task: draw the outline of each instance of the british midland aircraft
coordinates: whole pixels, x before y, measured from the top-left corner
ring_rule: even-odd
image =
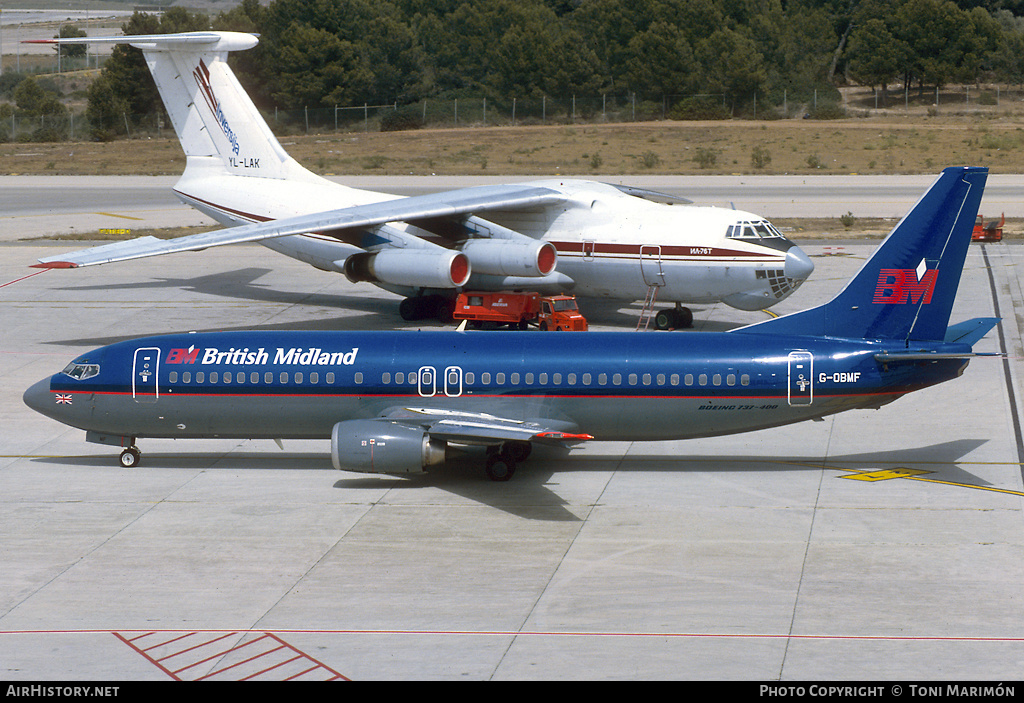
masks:
[[[705,437],[768,428],[859,408],[877,408],[916,390],[958,377],[973,355],[972,348],[999,320],[978,319],[947,327],[988,170],[949,167],[836,297],[822,306],[726,332],[648,336],[628,332],[501,335],[458,331],[223,332],[167,335],[120,342],[82,354],[61,371],[26,390],[24,402],[44,415],[86,431],[86,441],[122,446],[121,464],[133,467],[139,460],[137,438],[330,438],[334,467],[355,472],[412,474],[443,464],[450,448],[477,444],[489,448],[486,469],[492,480],[507,480],[536,444],[571,445],[591,439],[649,441]]]
[[[656,327],[687,327],[693,315],[680,304],[724,303],[747,311],[766,308],[790,295],[814,270],[809,258],[765,219],[751,213],[721,208],[684,205],[687,201],[647,191],[580,180],[551,180],[469,188],[405,198],[342,186],[307,171],[285,152],[227,65],[228,52],[254,47],[258,40],[252,35],[227,32],[201,32],[169,35],[43,40],[50,43],[130,43],[142,50],[187,158],[187,167],[173,190],[179,198],[230,229],[167,240],[145,237],[42,259],[38,267],[78,267],[242,242],[256,242],[322,270],[344,273],[352,282],[366,281],[405,297],[399,309],[406,320],[449,314],[458,289],[485,290],[523,289],[625,300],[652,300],[677,304],[655,314]]]

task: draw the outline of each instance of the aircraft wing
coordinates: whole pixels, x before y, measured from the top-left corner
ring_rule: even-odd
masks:
[[[56,256],[39,259],[38,268],[74,268],[186,251],[195,251],[211,247],[249,242],[314,232],[334,236],[344,240],[346,233],[362,230],[390,222],[411,222],[465,216],[496,210],[522,209],[561,203],[568,199],[566,194],[546,187],[524,184],[508,184],[495,186],[480,186],[432,194],[396,199],[225,229],[167,240],[145,237],[105,245]]]
[[[424,427],[431,437],[457,443],[489,445],[507,441],[535,442],[558,445],[570,445],[593,439],[592,435],[580,434],[574,423],[541,418],[530,420],[520,420],[500,417],[485,413],[443,410],[435,408],[415,407],[400,407],[386,411],[381,419]]]

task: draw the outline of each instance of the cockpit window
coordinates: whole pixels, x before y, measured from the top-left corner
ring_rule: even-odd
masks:
[[[98,375],[100,371],[99,364],[94,364],[73,362],[63,369],[62,373],[66,374],[78,380],[84,380]]]
[[[755,222],[742,222],[729,226],[726,234],[727,238],[747,238],[751,239],[760,238],[780,238],[784,236],[768,221],[763,220]]]

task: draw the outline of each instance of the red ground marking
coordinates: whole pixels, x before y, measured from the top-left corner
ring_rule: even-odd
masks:
[[[279,681],[302,680],[349,680],[345,676],[299,650],[272,633],[226,632],[199,632],[175,633],[154,631],[141,633],[111,633],[141,655],[174,680],[270,680]],[[256,635],[253,639],[233,645],[229,642]]]

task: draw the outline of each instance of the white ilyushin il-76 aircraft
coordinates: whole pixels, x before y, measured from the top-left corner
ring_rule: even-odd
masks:
[[[590,440],[651,441],[715,436],[779,426],[859,408],[878,408],[916,390],[959,377],[973,354],[972,347],[999,321],[991,318],[948,324],[987,174],[986,169],[949,167],[836,298],[822,306],[726,332],[647,336],[626,332],[587,332],[585,345],[575,333],[503,336],[461,331],[253,331],[177,334],[123,341],[77,356],[64,370],[33,385],[23,395],[28,406],[63,423],[86,430],[86,441],[122,446],[121,464],[133,467],[140,459],[137,438],[330,438],[334,467],[357,472],[412,474],[443,464],[451,449],[487,447],[486,471],[493,480],[507,480],[536,444],[570,445]]]
[[[722,208],[693,206],[672,196],[581,180],[551,180],[460,189],[415,197],[401,197],[342,186],[307,171],[285,152],[227,65],[228,52],[254,47],[258,40],[252,35],[227,32],[203,32],[168,35],[42,40],[51,43],[129,43],[142,50],[188,160],[186,169],[173,190],[179,198],[230,229],[166,240],[144,237],[39,260],[44,267],[77,267],[252,241],[326,271],[343,272],[352,282],[365,281],[406,297],[399,309],[406,320],[445,314],[459,289],[486,290],[523,289],[633,301],[653,299],[676,306],[658,311],[654,323],[661,328],[687,326],[692,315],[681,304],[724,303],[743,310],[761,310],[787,297],[814,271],[810,258],[764,219],[750,213]]]

